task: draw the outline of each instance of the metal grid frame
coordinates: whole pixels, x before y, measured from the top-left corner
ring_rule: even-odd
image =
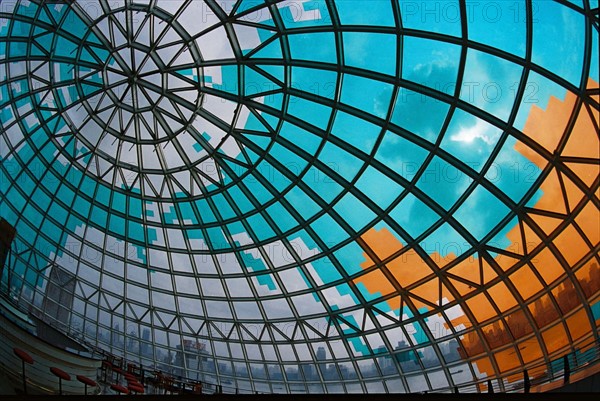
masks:
[[[248,149],[260,155],[259,161],[265,160],[291,183],[282,191],[272,185],[266,177],[253,167],[249,157],[245,156],[247,163],[241,165],[248,172],[238,176],[226,162],[230,160],[215,153],[211,156],[233,180],[213,192],[200,185],[203,193],[189,194],[194,198],[204,198],[218,221],[202,223],[199,228],[203,232],[205,239],[209,237],[206,230],[220,227],[224,232],[229,248],[214,248],[209,244],[208,249],[199,251],[185,238],[186,250],[212,259],[218,275],[204,275],[196,265],[194,258],[190,258],[192,269],[187,272],[178,271],[171,258],[167,258],[169,266],[163,271],[171,275],[171,288],[177,288],[176,276],[194,280],[201,294],[200,301],[205,312],[208,308],[206,301],[237,300],[276,300],[287,303],[294,318],[270,318],[261,303],[257,303],[260,313],[256,320],[245,321],[236,317],[235,307],[231,307],[232,318],[222,318],[219,323],[230,329],[229,333],[216,333],[219,319],[204,322],[198,330],[187,327],[185,317],[195,318],[181,309],[179,297],[174,297],[175,310],[165,309],[151,297],[161,293],[170,294],[168,289],[147,288],[150,308],[140,316],[133,312],[139,322],[151,316],[151,324],[162,326],[167,336],[166,346],[173,351],[180,343],[179,338],[186,334],[200,333],[206,327],[208,339],[223,341],[221,337],[237,336],[244,339],[244,323],[268,322],[263,329],[269,332],[271,338],[277,338],[277,326],[306,320],[287,297],[289,293],[266,295],[259,294],[250,282],[251,296],[239,298],[232,296],[230,288],[224,283],[224,296],[203,295],[201,281],[208,278],[229,279],[259,277],[261,272],[246,272],[232,275],[221,271],[219,259],[234,255],[240,265],[244,264],[242,252],[271,244],[273,238],[260,239],[245,219],[259,213],[295,260],[284,267],[269,265],[269,271],[281,271],[296,265],[303,271],[313,288],[293,292],[293,295],[315,294],[326,308],[326,313],[317,317],[326,317],[333,325],[336,338],[342,338],[344,330],[339,322],[349,323],[341,317],[342,313],[331,308],[321,290],[345,283],[350,287],[359,301],[358,305],[342,310],[342,312],[364,309],[366,318],[370,318],[373,327],[360,333],[366,335],[384,332],[390,326],[382,326],[375,314],[376,304],[400,295],[403,304],[413,311],[414,317],[400,321],[401,329],[405,331],[407,323],[420,322],[435,353],[441,363],[441,367],[428,368],[420,358],[416,358],[421,372],[442,371],[449,385],[455,384],[450,372],[457,363],[444,364],[444,356],[438,345],[442,341],[464,335],[455,331],[443,311],[458,303],[472,322],[478,321],[465,303],[465,299],[448,279],[451,268],[470,256],[477,255],[491,265],[498,275],[496,279],[480,286],[478,290],[468,295],[486,294],[500,320],[507,324],[505,319],[512,311],[520,309],[525,312],[531,327],[538,327],[527,306],[532,301],[522,299],[507,277],[525,265],[531,266],[538,279],[543,282],[541,276],[530,262],[533,257],[547,247],[564,266],[568,265],[561,253],[553,244],[553,240],[561,234],[562,230],[555,231],[553,235],[547,235],[529,216],[531,209],[526,206],[550,171],[556,171],[576,184],[590,202],[598,208],[600,204],[595,194],[599,186],[598,176],[590,188],[564,163],[569,162],[582,162],[598,166],[598,160],[587,160],[563,157],[560,153],[566,144],[578,113],[585,109],[591,114],[599,109],[598,102],[592,96],[597,94],[597,90],[586,89],[592,55],[592,30],[598,30],[598,9],[590,10],[589,1],[584,2],[584,9],[580,9],[568,1],[558,1],[564,6],[584,15],[588,22],[585,27],[586,45],[580,85],[574,85],[563,78],[531,61],[531,49],[533,26],[531,1],[526,1],[527,29],[527,50],[524,58],[468,39],[467,9],[464,1],[460,1],[462,37],[457,37],[436,33],[404,28],[399,5],[393,1],[395,27],[341,25],[334,1],[326,1],[326,7],[331,19],[331,25],[299,28],[287,28],[275,1],[269,1],[236,15],[241,2],[237,3],[228,15],[215,0],[206,0],[206,4],[220,20],[229,37],[236,38],[233,22],[259,9],[268,9],[273,18],[275,34],[270,41],[280,40],[284,55],[281,60],[268,59],[269,64],[284,66],[285,76],[281,91],[284,100],[280,110],[267,106],[241,94],[229,94],[203,85],[200,89],[204,94],[217,96],[263,113],[267,113],[279,120],[279,125],[270,132],[271,143],[265,151],[244,135],[245,130],[223,125],[222,121],[209,113],[200,114],[205,118],[223,127],[241,146],[243,154]],[[402,62],[397,63],[396,77],[344,65],[344,55],[343,32],[367,32],[397,35],[397,53],[401,54],[404,36],[430,39],[461,46],[456,89],[453,94],[446,94],[402,78]],[[531,71],[556,83],[577,96],[571,119],[555,152],[551,153],[532,139],[513,127]],[[509,118],[505,121],[460,99],[459,93],[469,49],[477,50],[510,62],[523,68],[515,99]],[[508,137],[515,138],[542,156],[549,164],[520,202],[516,203],[486,178],[486,173]],[[455,110],[462,110],[500,129],[502,135],[481,171],[477,172],[455,156],[439,147]],[[405,88],[448,104],[450,108],[436,143],[430,143],[419,136],[393,123],[391,119],[400,88]],[[478,186],[485,188],[506,205],[512,212],[479,242],[453,215],[468,198]],[[448,211],[416,185],[436,155],[472,179],[471,185]],[[375,264],[358,275],[365,275],[374,270],[380,270],[395,288],[395,292],[387,296],[370,301],[364,298],[353,281],[358,276],[350,276],[334,253],[352,242],[358,242]],[[347,73],[387,83],[394,86],[392,97],[385,118],[379,117],[341,102],[342,83]],[[388,130],[426,149],[430,153],[413,179],[409,181],[374,157],[385,133]],[[520,260],[509,270],[505,271],[497,265],[490,253],[508,252],[487,244],[515,217],[519,217],[519,225],[528,225],[542,240],[542,244],[525,255],[516,255]],[[381,133],[371,153],[366,154],[331,134],[337,112],[345,112],[381,127]],[[291,56],[288,39],[290,34],[314,34],[321,32],[333,33],[337,44],[337,64],[296,59]],[[439,266],[419,244],[446,222],[469,242],[471,249],[447,265]],[[388,214],[410,193],[439,215],[438,221],[418,237],[413,238]],[[376,168],[405,189],[403,193],[385,209],[378,206],[369,195],[361,191],[355,184],[368,167]],[[333,99],[293,88],[291,84],[292,67],[305,67],[331,71],[338,75]],[[417,252],[430,268],[433,274],[406,288],[401,287],[385,264],[409,251]],[[381,220],[401,235],[407,244],[401,251],[383,260],[361,239],[361,235]],[[570,210],[568,215],[563,216],[549,215],[564,219],[563,228],[572,224],[586,242],[591,252],[571,270],[565,267],[565,275],[573,283],[580,301],[590,320],[594,321],[586,296],[574,274],[577,268],[592,260],[598,261],[599,244],[591,242],[574,220],[586,204],[582,202]],[[319,159],[319,152],[326,143],[332,143],[342,148],[363,162],[353,180],[348,181],[328,165]],[[454,296],[456,300],[444,305],[430,303],[431,310],[424,315],[419,312],[413,301],[417,296],[410,291],[426,281],[432,279],[434,275]],[[354,195],[378,217],[357,233],[332,207],[348,193]],[[287,113],[291,95],[328,106],[333,110],[329,118],[326,129],[321,129]],[[82,311],[74,311],[72,320],[84,321],[86,326],[100,322],[100,311],[118,315],[120,309],[126,309],[123,301],[113,304],[115,298],[99,300],[106,296],[93,290],[91,295],[81,301],[89,304],[90,310],[97,310],[96,318],[89,316],[87,307]],[[293,143],[277,135],[283,123],[291,123],[321,138],[320,149],[312,154],[300,148]],[[344,189],[331,201],[325,201],[302,179],[314,166]],[[330,248],[310,225],[326,214],[331,216],[347,232],[347,238]],[[36,177],[25,168],[15,176],[9,187],[19,191],[19,180],[26,176],[38,179],[38,189],[78,217],[84,221],[90,221],[91,208],[88,215],[78,215],[73,203],[64,203],[62,199],[56,198],[49,188],[44,187],[44,179],[55,173],[48,163],[41,177]],[[305,268],[306,263],[325,256],[331,259],[341,279],[320,287]],[[293,207],[284,196],[293,188],[299,188],[310,196],[321,210],[308,219],[304,219]],[[322,253],[311,258],[304,258],[295,251],[292,244],[285,239],[298,228],[306,231],[313,239]],[[295,175],[268,152],[275,143],[286,148],[308,162],[306,167]],[[518,302],[517,306],[503,313],[485,290],[501,281],[508,285]],[[280,202],[298,223],[297,227],[286,232],[281,230],[266,210],[271,205]],[[170,16],[152,1],[149,7],[135,6],[128,1],[123,10],[130,17],[134,11],[150,12],[171,27],[176,26],[178,12]],[[10,106],[21,119],[2,128],[2,135],[6,135],[11,127],[17,127],[23,132],[29,132],[23,121],[28,115],[20,115],[16,105],[21,101],[30,98],[35,102],[34,95],[47,89],[43,87],[15,98],[10,92]],[[357,382],[361,391],[366,392],[369,377],[361,377],[361,370],[349,344],[345,343],[347,358],[336,358],[335,362],[339,377],[343,377],[339,363],[349,363],[357,374]],[[435,337],[424,322],[424,318],[441,312],[451,328],[449,336],[440,339]],[[138,222],[162,231],[167,242],[164,247],[153,245],[146,236],[145,242],[137,244],[142,247],[172,253],[181,252],[168,246],[168,235],[165,229],[177,227],[164,222],[155,223],[144,217]],[[251,54],[244,54],[236,39],[231,41],[235,58],[221,63],[252,68],[265,60],[250,59]],[[251,245],[238,246],[225,225],[235,221],[241,222],[252,240]],[[251,177],[261,183],[274,197],[265,203],[255,197],[244,181],[244,177]],[[12,144],[8,140],[9,154],[23,167],[27,166],[27,160],[20,160],[17,149],[21,144],[27,144],[33,149],[42,149],[33,137],[24,137],[20,144]],[[8,15],[1,13],[0,18],[22,21],[47,30],[59,29],[36,19],[38,15],[28,18],[16,13]],[[72,64],[72,59],[61,60],[50,53],[40,56],[10,59],[12,63],[25,62],[28,70],[33,71],[32,63],[50,59]],[[227,190],[236,185],[249,200],[254,209],[244,213],[238,206],[235,198]],[[221,193],[234,211],[235,217],[229,219],[222,216],[219,206],[213,201],[213,195]],[[125,288],[140,283],[101,268],[101,277],[111,277],[116,280],[122,280]],[[247,371],[252,371],[249,364],[258,361],[249,356],[245,349],[241,346],[243,358],[230,357],[225,360],[245,364]],[[121,188],[115,173],[111,186],[112,191],[126,194],[128,200],[139,196],[126,189]],[[108,237],[100,244],[87,244],[101,255],[100,265],[104,265]],[[389,377],[375,364],[378,374],[386,378],[397,376],[402,382],[402,386],[407,392],[410,386],[405,378],[411,374],[397,373]],[[562,282],[558,282],[536,295],[536,299],[548,293],[556,310],[561,311],[551,291]],[[174,181],[167,181],[172,202],[177,203],[175,193],[183,188]],[[112,197],[108,206],[99,205],[94,198],[81,193],[80,196],[101,209],[113,210]],[[280,382],[288,391],[294,391],[295,380],[286,379],[285,371]],[[185,160],[185,166],[197,183],[201,182],[199,174],[193,171],[193,162]],[[29,204],[44,214],[49,221],[59,224],[53,217],[50,209],[40,209],[38,205]],[[75,2],[69,5],[82,20],[86,21],[87,15]],[[84,249],[82,245],[78,252],[71,253],[67,248],[63,251],[76,259],[85,259]],[[80,92],[82,103],[90,115],[97,117],[97,113],[84,104],[90,96]],[[110,46],[110,39],[102,36],[98,29],[91,27],[92,31],[100,38],[103,46]],[[306,340],[311,337],[306,324],[298,324],[295,330],[300,330]],[[60,183],[77,193],[79,183],[67,181]],[[283,365],[286,359],[275,346],[276,363]],[[312,363],[319,364],[316,352],[312,347],[308,347]],[[93,67],[77,57],[74,68]],[[142,200],[165,201],[159,196],[152,198],[146,190]],[[26,44],[29,54],[32,50],[33,42],[24,37],[20,40]],[[178,98],[163,88],[162,95],[177,102]],[[7,46],[7,50],[18,39],[0,38]],[[485,334],[477,324],[473,329],[481,339],[485,339]],[[543,345],[544,340],[538,330],[534,330],[533,336]],[[287,288],[278,275],[273,274],[279,288]],[[238,76],[240,89],[245,86],[244,75],[241,71]],[[261,23],[244,22],[248,27],[265,28]],[[143,302],[128,299],[126,303],[143,307]],[[121,239],[131,242],[129,230],[125,230]],[[385,336],[381,336],[388,350],[394,349]],[[486,341],[482,341],[486,354],[493,351]],[[28,113],[37,115],[42,121],[41,110],[33,109]],[[129,220],[136,219],[126,212],[117,214]],[[59,86],[53,85],[51,90],[58,99]],[[154,314],[154,310],[163,312],[165,321],[159,322],[160,314]],[[544,358],[549,365],[552,357],[544,350]],[[269,377],[269,370],[264,368],[266,376],[273,383],[280,380]],[[492,359],[497,376],[501,376],[501,370]],[[109,7],[106,2],[101,1],[102,9],[108,13]],[[322,343],[322,338],[306,341],[310,344]],[[43,127],[49,137],[54,136],[50,127]],[[428,389],[436,388],[425,375]],[[199,210],[194,210],[197,220],[203,222]],[[132,338],[142,338],[140,327]],[[112,323],[103,329],[110,333],[114,328]],[[319,372],[319,382],[327,382],[326,378]],[[185,217],[178,213],[179,209],[175,208],[179,222]],[[201,67],[195,64],[193,68],[202,68],[212,63],[202,63]],[[13,82],[8,68],[7,84]],[[100,338],[95,337],[99,344],[109,345]],[[102,154],[96,149],[90,149],[91,154]],[[143,266],[135,261],[127,261],[128,264]],[[395,362],[397,371],[402,372],[399,362]],[[85,174],[94,177],[94,172],[86,170]],[[418,348],[419,344],[412,344],[410,350]],[[200,50],[190,50],[199,57]],[[37,236],[46,237],[42,229]],[[17,253],[16,258],[26,258],[21,254]],[[49,268],[54,260],[47,259]],[[564,322],[565,316],[561,316],[558,322]],[[333,349],[329,348],[328,355],[334,354]],[[253,382],[260,382],[261,378],[254,378]],[[3,164],[2,168],[8,176],[7,169]],[[202,144],[197,132],[195,138]],[[93,297],[99,297],[95,306]],[[575,342],[570,340],[571,347],[575,347]],[[565,202],[568,206],[567,196],[564,192]],[[333,334],[328,329],[328,339]],[[525,366],[524,360],[520,360],[520,365]],[[297,354],[293,359],[301,361]],[[43,83],[51,85],[52,80]],[[140,171],[141,177],[147,171]],[[124,210],[130,210],[127,203]],[[451,276],[460,281],[461,277]],[[63,85],[71,85],[67,80]],[[466,280],[461,280],[466,284],[471,284]],[[126,339],[129,333],[123,332]],[[269,95],[278,93],[273,90]],[[122,316],[130,313],[123,311]],[[470,356],[469,361],[477,358]],[[48,3],[42,7],[51,7]],[[114,13],[122,10],[110,10]],[[20,76],[13,79],[18,82]],[[120,126],[126,125],[120,120]],[[60,114],[67,111],[60,109]],[[77,299],[81,294],[74,294]],[[188,4],[184,1],[182,8]],[[117,347],[114,351],[122,351]],[[268,255],[263,258],[268,261]],[[122,296],[127,297],[126,291]],[[255,340],[259,344],[258,336]],[[139,160],[140,167],[143,162]]]

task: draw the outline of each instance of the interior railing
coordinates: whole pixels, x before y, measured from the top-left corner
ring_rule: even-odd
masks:
[[[595,365],[600,361],[600,340],[592,337],[579,343],[574,351],[556,355],[548,362],[542,362],[535,364],[527,365],[525,370],[511,370],[499,377],[489,378],[431,390],[429,393],[527,393],[533,390],[537,391],[545,385],[551,383],[562,385],[570,383],[574,375]],[[231,394],[254,393],[260,393],[244,389],[240,389],[233,386],[202,382],[202,393],[227,393]],[[112,354],[80,338],[93,353],[105,358]],[[199,381],[175,375],[175,383],[195,383]],[[146,372],[154,372],[156,367],[140,367]],[[123,361],[123,365],[127,366],[127,361]]]

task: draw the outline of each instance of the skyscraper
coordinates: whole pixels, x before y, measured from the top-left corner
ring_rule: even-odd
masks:
[[[145,327],[142,331],[142,340],[144,340],[140,343],[141,348],[141,352],[142,356],[147,357],[151,357],[152,355],[150,343],[150,329],[146,328]]]
[[[57,265],[53,265],[50,270],[50,275],[46,289],[46,295],[44,299],[42,307],[46,315],[56,320],[59,324],[68,325],[73,304],[75,286],[76,282],[75,275],[63,269]]]

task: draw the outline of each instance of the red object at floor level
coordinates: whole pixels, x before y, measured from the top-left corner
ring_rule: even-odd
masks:
[[[130,385],[129,383],[128,389],[132,392],[142,394],[144,393],[144,389],[142,385],[136,384],[131,383]]]
[[[64,371],[60,369],[55,367],[51,367],[50,370],[54,375],[64,380],[70,381],[71,379],[70,375]]]
[[[118,393],[129,394],[129,390],[125,387],[121,385],[117,384],[111,384],[110,388]]]
[[[53,374],[59,378],[59,394],[62,395],[62,380],[70,381],[71,379],[70,375],[64,371],[56,367],[51,367],[50,370]]]
[[[84,388],[84,394],[87,395],[87,387],[89,386],[96,387],[97,385],[97,383],[93,380],[85,376],[81,375],[77,375],[76,377],[79,382],[84,383],[85,387]]]
[[[13,348],[13,350],[14,354],[20,358],[23,361],[29,364],[33,364],[34,361],[32,357],[26,352],[18,348]]]
[[[22,374],[23,390],[24,394],[27,394],[26,382],[25,369],[25,363],[32,364],[33,364],[34,360],[33,359],[28,353],[21,349],[15,347],[13,350],[14,354],[21,359],[22,363]]]

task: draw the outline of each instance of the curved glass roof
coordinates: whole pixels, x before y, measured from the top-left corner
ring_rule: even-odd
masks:
[[[407,392],[444,390],[490,377],[506,391],[526,367],[553,367],[553,361],[599,334],[600,304],[598,3],[586,0],[489,2],[441,1],[110,0],[45,1],[3,0],[0,5],[0,216],[18,229],[9,267],[2,276],[2,288],[44,319],[128,360],[241,391],[280,392]]]

